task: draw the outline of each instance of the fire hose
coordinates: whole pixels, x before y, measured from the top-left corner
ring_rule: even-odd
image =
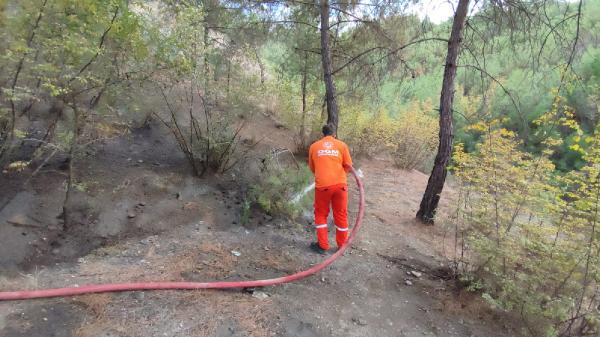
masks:
[[[292,282],[302,279],[317,273],[333,263],[337,259],[338,259],[351,244],[355,238],[361,226],[364,213],[364,208],[365,202],[363,185],[358,173],[353,169],[351,169],[359,190],[359,207],[354,226],[346,243],[333,254],[326,259],[308,269],[289,275],[276,278],[260,280],[238,281],[196,282],[172,282],[168,281],[102,284],[94,284],[79,286],[61,288],[17,291],[6,291],[0,292],[0,301],[19,300],[41,298],[60,297],[80,295],[94,293],[132,291],[163,290],[182,290],[205,289],[253,288],[262,287]]]

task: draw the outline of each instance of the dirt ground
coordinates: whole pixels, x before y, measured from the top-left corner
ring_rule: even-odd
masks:
[[[64,173],[59,157],[31,181],[26,182],[29,171],[3,173],[0,178],[0,260],[0,290],[30,289],[100,283],[151,280],[245,280],[275,277],[306,269],[324,258],[308,250],[313,234],[311,225],[263,217],[246,228],[239,224],[241,197],[236,182],[238,172],[202,179],[192,178],[185,161],[165,131],[156,124],[95,145],[78,164],[78,180],[87,182],[78,193],[78,225],[65,231],[57,218],[64,195]],[[16,302],[0,302],[0,337],[73,336],[78,337],[161,336],[517,336],[502,314],[489,308],[477,295],[458,290],[447,277],[448,247],[442,227],[427,227],[414,222],[414,215],[428,177],[420,172],[398,170],[381,160],[363,160],[358,162],[365,174],[367,208],[363,226],[353,247],[331,266],[319,274],[294,283],[254,290],[129,292]],[[254,139],[268,133],[274,139],[264,139],[261,151],[280,146],[286,131],[271,123],[269,131],[250,128],[246,137]],[[356,187],[352,184],[353,192],[350,208],[352,220],[356,212]],[[451,191],[443,197],[442,209],[450,209]]]

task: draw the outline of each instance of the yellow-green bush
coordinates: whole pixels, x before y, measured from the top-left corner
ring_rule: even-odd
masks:
[[[396,165],[401,168],[408,169],[424,168],[425,164],[430,161],[433,157],[437,148],[439,124],[437,119],[427,114],[427,112],[432,110],[432,105],[430,101],[426,101],[422,103],[416,102],[412,102],[408,110],[401,115],[398,121],[398,125],[394,139],[393,157]]]
[[[437,146],[438,120],[427,113],[432,110],[432,104],[428,101],[422,102],[414,101],[404,110],[399,112],[398,117],[391,117],[388,111],[384,109],[380,109],[374,113],[369,111],[359,104],[343,104],[340,126],[339,136],[349,144],[354,155],[373,155],[379,153],[390,154],[397,166],[404,169],[423,168],[434,154]]]
[[[413,101],[406,108],[402,108],[393,114],[385,108],[371,109],[361,101],[344,99],[340,97],[338,102],[340,111],[338,137],[349,145],[353,156],[391,156],[398,167],[405,169],[424,168],[434,155],[437,147],[438,123],[437,117],[431,115],[433,108],[431,101]],[[272,114],[288,128],[292,131],[295,143],[306,148],[311,136],[318,134],[321,126],[325,123],[326,115],[322,109],[322,97],[313,91],[308,91],[306,99],[307,106],[304,121],[302,115],[301,92],[298,84],[285,79],[274,79],[266,83],[268,94],[264,104],[267,111]],[[301,132],[304,128],[304,140]]]
[[[599,203],[600,179],[600,125],[596,130],[595,136],[588,140],[591,144],[583,156],[587,163],[582,170],[563,173],[556,171],[549,157],[552,153],[549,149],[541,156],[535,156],[522,150],[522,144],[513,132],[497,127],[498,123],[487,124],[480,123],[473,129],[486,131],[475,153],[466,153],[461,145],[456,146],[453,169],[461,184],[459,202],[454,222],[458,237],[465,238],[456,249],[455,264],[466,280],[473,281],[483,292],[483,297],[495,306],[520,313],[531,336],[572,336],[595,335],[599,334],[600,302],[598,295],[600,282],[600,230],[596,227],[600,224]],[[572,119],[556,118],[561,127],[577,127]],[[548,138],[548,143],[555,145],[561,140]]]
[[[338,136],[348,144],[354,155],[364,155],[371,156],[381,151],[390,150],[393,145],[395,133],[397,126],[396,120],[392,119],[384,108],[374,112],[370,111],[359,104],[346,103],[341,105],[341,118]]]

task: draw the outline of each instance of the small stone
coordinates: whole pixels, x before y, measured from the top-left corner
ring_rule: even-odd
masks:
[[[412,271],[410,272],[412,276],[419,278],[422,276],[422,273],[417,271]]]
[[[130,213],[129,211],[127,215],[128,217],[129,218],[135,218],[136,216],[136,214],[134,212],[130,211]]]
[[[409,280],[405,280],[405,284],[408,286],[412,286],[413,285],[412,281]]]
[[[265,246],[264,249],[265,251],[269,251],[270,250],[269,247]]]
[[[31,226],[30,223],[30,221],[28,220],[26,215],[22,214],[17,214],[13,216],[7,221],[7,222],[16,226],[27,227],[27,226]]]
[[[366,320],[365,322],[362,318],[358,318],[354,317],[353,319],[352,317],[352,322],[353,322],[358,325],[362,326],[366,326],[367,325]]]
[[[144,206],[147,204],[143,201],[142,201],[137,204],[140,206]]]
[[[266,293],[261,291],[255,291],[252,293],[252,297],[262,300],[263,300],[269,297],[270,296]]]
[[[233,250],[235,251],[231,251],[232,254],[237,257],[241,256],[241,252],[237,251]]]
[[[144,300],[145,296],[145,293],[141,291],[137,291],[139,292],[134,292],[132,296],[134,299],[139,300]]]

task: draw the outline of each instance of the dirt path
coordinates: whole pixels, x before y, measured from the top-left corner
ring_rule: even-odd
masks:
[[[362,166],[366,176],[367,210],[364,226],[355,246],[343,257],[319,275],[295,283],[248,292],[240,291],[170,291],[104,294],[58,299],[0,303],[0,336],[105,336],[428,336],[512,336],[475,296],[456,295],[440,273],[446,262],[436,256],[433,229],[415,224],[412,218],[427,177],[417,172],[407,172],[388,168],[381,161]],[[204,193],[188,193],[185,197],[168,195],[163,202],[194,214],[193,219],[172,217],[167,230],[160,234],[141,238],[131,238],[93,251],[76,262],[54,264],[25,276],[5,277],[1,280],[0,289],[33,288],[103,282],[147,280],[233,280],[272,277],[303,269],[323,258],[306,250],[313,233],[308,225],[273,221],[254,229],[247,229],[235,224],[237,195],[199,181],[190,183]],[[420,277],[407,274],[413,271],[421,273]],[[150,202],[145,208],[160,207]],[[169,223],[169,218],[155,220]],[[231,251],[242,253],[238,258]]]

